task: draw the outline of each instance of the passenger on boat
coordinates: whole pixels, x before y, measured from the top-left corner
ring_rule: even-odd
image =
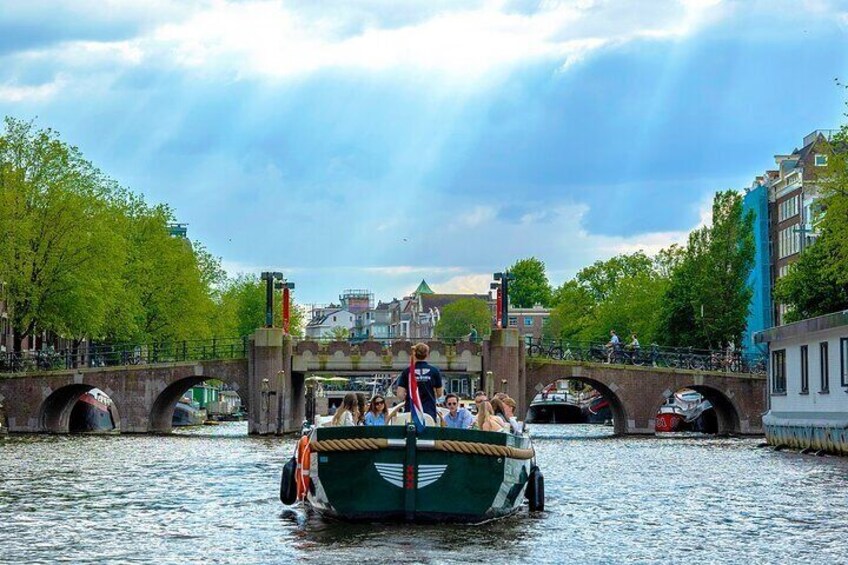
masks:
[[[344,396],[341,406],[337,410],[331,422],[330,426],[355,426],[359,418],[356,394],[351,391]]]
[[[364,418],[364,425],[369,426],[377,426],[386,425],[388,421],[388,411],[384,397],[377,395],[371,399],[369,408]]]
[[[479,404],[477,417],[474,423],[473,428],[483,431],[490,431],[499,432],[504,430],[504,426],[501,420],[494,415],[491,403],[487,401],[484,401]]]
[[[424,413],[429,414],[434,420],[438,419],[435,400],[443,394],[443,384],[439,369],[426,362],[429,352],[429,347],[423,343],[418,343],[412,348],[415,359],[415,370],[418,392]],[[396,384],[396,394],[402,402],[406,400],[409,377],[409,367],[399,375]]]
[[[445,398],[445,404],[448,409],[448,413],[444,415],[443,420],[447,428],[468,429],[473,425],[473,418],[469,411],[462,407],[459,407],[459,400],[457,395],[450,393]]]
[[[484,391],[480,390],[482,391],[477,391],[475,394],[474,401],[478,408],[480,403],[488,400],[487,394]]]
[[[498,396],[502,393],[497,393],[490,402],[495,416],[502,421],[503,425],[507,425],[507,419],[505,415],[504,406],[503,402],[502,397]]]
[[[517,408],[517,404],[514,399],[508,397],[502,401],[503,405],[504,414],[511,428],[513,433],[518,434],[522,433],[523,429],[523,423],[518,421],[515,415],[515,411]]]
[[[360,425],[364,424],[364,418],[366,413],[366,409],[367,399],[363,392],[356,392],[357,405],[359,418],[357,420],[357,425]]]

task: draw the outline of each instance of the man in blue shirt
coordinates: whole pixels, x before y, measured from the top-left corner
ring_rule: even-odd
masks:
[[[473,425],[473,418],[470,412],[464,408],[459,408],[459,400],[457,396],[451,393],[445,396],[445,406],[449,409],[449,413],[444,416],[444,420],[447,428],[468,429]]]
[[[418,392],[421,402],[423,411],[435,420],[437,419],[436,401],[443,393],[443,384],[439,369],[426,362],[429,352],[429,347],[424,343],[417,343],[412,350],[415,357],[415,374],[418,387]],[[396,383],[396,394],[401,401],[407,401],[407,393],[409,386],[409,368],[403,370]],[[411,411],[408,404],[404,411]]]

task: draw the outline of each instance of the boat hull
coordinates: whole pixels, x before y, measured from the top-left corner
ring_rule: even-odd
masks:
[[[561,424],[586,423],[586,417],[581,407],[575,404],[564,402],[544,402],[534,403],[529,407],[526,421],[529,423],[556,423]]]
[[[312,432],[311,444],[317,447],[329,440],[351,439],[386,440],[391,444],[383,449],[344,451],[312,451],[310,458],[310,484],[305,501],[323,516],[351,521],[478,522],[510,515],[520,508],[531,467],[531,459],[444,451],[433,447],[449,441],[454,444],[510,447],[526,451],[530,449],[530,438],[500,433],[440,428],[427,428],[417,435],[413,429],[400,426],[354,427],[320,428]]]
[[[98,400],[89,393],[84,393],[73,407],[69,420],[69,431],[72,433],[95,432],[107,432],[115,429],[115,422],[109,406]]]

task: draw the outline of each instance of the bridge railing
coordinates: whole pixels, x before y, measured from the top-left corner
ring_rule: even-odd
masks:
[[[653,344],[647,346],[633,347],[626,345],[611,347],[601,342],[584,342],[561,340],[530,339],[527,343],[527,355],[532,358],[542,358],[640,366],[644,365],[661,367],[744,373],[766,374],[766,355],[746,355],[739,351],[715,350],[661,346]]]
[[[145,344],[87,344],[79,347],[59,350],[47,350],[0,353],[0,373],[38,372],[56,370],[65,370],[88,367],[104,367],[218,359],[238,359],[247,357],[248,342],[246,338],[216,338],[201,340],[178,340]]]

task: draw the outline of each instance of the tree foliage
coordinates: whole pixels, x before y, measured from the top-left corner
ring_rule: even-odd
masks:
[[[615,329],[622,335],[636,332],[642,340],[654,340],[659,324],[659,306],[667,286],[668,278],[664,273],[667,262],[664,255],[654,259],[639,251],[634,253],[619,255],[603,261],[598,261],[578,272],[574,279],[566,282],[554,292],[555,307],[552,312],[546,330],[546,337],[568,340],[591,341],[606,340],[610,330]]]
[[[36,131],[31,123],[7,118],[0,142],[0,227],[3,243],[0,247],[0,280],[4,283],[7,303],[18,349],[22,339],[33,335],[37,329],[64,333],[74,337],[102,333],[117,284],[110,269],[123,261],[126,249],[111,223],[115,210],[109,203],[116,186],[84,158],[78,150],[60,141],[52,130]]]
[[[252,333],[255,329],[264,325],[265,321],[265,282],[255,275],[241,274],[223,283],[218,298],[218,305],[214,319],[213,334],[220,337],[244,336]],[[289,332],[293,335],[301,335],[303,331],[304,319],[304,314],[301,308],[292,304],[290,311],[290,325]],[[279,301],[281,293],[277,292],[275,296],[274,321],[275,326],[282,326],[282,314]]]
[[[492,315],[488,305],[484,300],[473,298],[464,298],[444,306],[441,310],[440,317],[435,328],[436,335],[443,338],[459,338],[467,336],[471,330],[471,323],[476,326],[480,339],[490,332]]]
[[[821,237],[815,244],[807,248],[801,255],[798,261],[791,266],[787,275],[778,280],[775,289],[774,297],[776,301],[789,306],[784,322],[790,322],[848,309],[848,287],[839,281],[834,271],[830,267],[836,260],[836,251],[830,237]]]
[[[751,295],[746,279],[754,261],[753,216],[743,214],[741,196],[733,190],[715,194],[712,225],[691,232],[686,248],[673,245],[651,257],[641,251],[616,256],[585,267],[553,293],[554,308],[545,331],[546,337],[582,341],[605,341],[613,328],[623,337],[636,332],[641,342],[706,347],[739,340],[744,329]]]
[[[619,283],[624,279],[641,275],[647,275],[653,271],[653,260],[641,251],[635,253],[618,255],[604,261],[598,261],[591,265],[580,270],[576,277],[576,281],[588,291],[596,303],[600,303],[607,299],[615,290]]]
[[[662,318],[661,330],[665,343],[672,345],[685,345],[719,347],[729,342],[738,343],[744,330],[752,291],[747,285],[747,278],[753,265],[754,256],[753,213],[744,213],[741,195],[733,190],[718,192],[714,198],[712,210],[712,224],[691,232],[682,260],[672,274],[669,288],[662,303]]]
[[[151,342],[167,340],[246,335],[264,323],[264,288],[255,276],[228,280],[218,260],[199,243],[171,236],[167,225],[176,219],[166,205],[150,205],[103,174],[74,147],[62,141],[54,130],[37,130],[32,123],[7,118],[0,140],[0,281],[15,337],[15,349],[20,349],[22,339],[44,332],[74,340]],[[292,333],[302,329],[303,312],[292,307]],[[275,312],[278,323],[282,314]]]
[[[529,308],[539,304],[548,307],[551,301],[551,288],[546,273],[544,262],[534,257],[518,260],[508,271],[516,278],[509,282],[509,298],[512,306],[520,308]]]

